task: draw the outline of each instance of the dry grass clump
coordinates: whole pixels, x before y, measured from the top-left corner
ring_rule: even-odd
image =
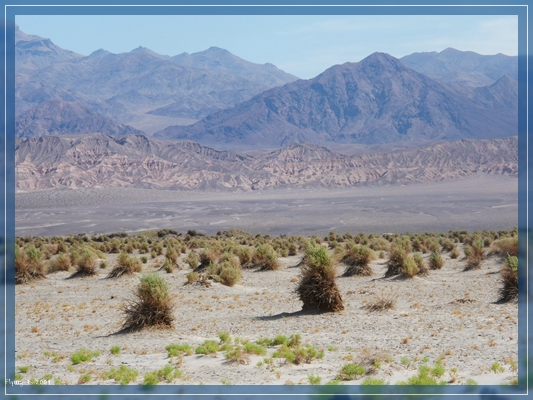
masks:
[[[301,268],[300,280],[296,292],[303,303],[303,309],[312,309],[327,312],[331,312],[340,311],[344,309],[342,298],[335,282],[336,275],[334,266],[327,250],[322,245],[311,244],[307,248],[303,264]]]
[[[464,269],[466,271],[472,270],[476,270],[481,268],[481,263],[484,257],[485,253],[483,246],[483,241],[475,241],[472,245],[465,248],[465,252],[467,261],[466,266]]]
[[[372,312],[378,312],[385,311],[390,309],[394,309],[395,301],[394,297],[390,295],[386,295],[382,291],[381,294],[374,294],[375,300],[368,303],[362,307],[362,308]]]
[[[227,286],[233,286],[241,280],[242,276],[241,270],[239,266],[234,263],[230,261],[226,261],[221,264],[220,269],[218,276],[221,283]]]
[[[387,270],[385,273],[385,278],[389,277],[399,275],[403,273],[403,267],[405,260],[407,257],[407,253],[403,248],[393,245],[389,256],[389,260],[387,264]]]
[[[343,276],[352,276],[356,275],[361,276],[372,276],[373,272],[369,265],[370,261],[375,258],[375,255],[369,247],[362,245],[356,245],[350,242],[346,247],[345,254],[341,261],[348,266],[344,271]]]
[[[428,261],[430,270],[435,270],[440,269],[442,268],[444,264],[444,260],[443,260],[440,252],[436,251],[435,251],[430,254]]]
[[[117,278],[123,275],[130,275],[136,272],[141,272],[141,265],[140,260],[134,257],[130,257],[127,253],[123,252],[119,254],[117,260],[117,264],[110,272],[106,278]]]
[[[171,328],[174,319],[172,313],[174,306],[171,299],[168,285],[162,277],[156,273],[151,273],[140,277],[140,283],[135,292],[136,300],[130,301],[125,305],[124,310],[126,317],[122,327],[121,332],[131,332],[140,330],[146,327],[165,328]]]
[[[71,265],[70,257],[66,254],[65,253],[61,253],[54,259],[50,260],[49,264],[48,265],[48,273],[51,273],[59,271],[67,271],[70,269]]]
[[[417,275],[424,276],[428,275],[429,271],[426,265],[425,264],[421,253],[416,253],[413,255],[413,259],[417,266],[418,270]]]
[[[501,277],[501,286],[499,290],[499,297],[498,302],[506,302],[513,301],[517,300],[518,296],[518,257],[509,255],[505,267],[500,271]]]
[[[517,257],[518,255],[518,236],[502,238],[494,241],[490,244],[492,250],[496,253],[505,255],[509,255]]]
[[[280,264],[278,260],[278,255],[276,251],[270,245],[267,244],[263,245],[258,245],[253,254],[250,265],[246,266],[249,268],[257,268],[262,271],[272,270],[276,270],[280,268]]]
[[[23,250],[19,250],[18,245],[15,249],[15,284],[24,284],[36,279],[41,279],[45,277],[45,267],[41,260],[41,252],[31,244],[26,246]]]
[[[219,253],[217,249],[213,248],[209,248],[202,250],[199,255],[199,260],[200,264],[199,265],[195,270],[195,271],[199,271],[203,270],[208,267],[212,264],[216,264],[217,261],[220,254]]]
[[[419,270],[417,262],[414,260],[413,256],[408,256],[404,261],[402,268],[402,275],[408,278],[412,278],[416,275],[418,274]]]
[[[70,257],[72,263],[76,268],[76,272],[69,278],[93,276],[97,274],[96,261],[99,258],[97,254],[94,249],[88,246],[83,246],[83,247],[72,250]]]

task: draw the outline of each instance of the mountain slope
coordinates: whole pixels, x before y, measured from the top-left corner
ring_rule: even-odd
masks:
[[[400,58],[400,61],[408,67],[413,69],[431,78],[450,83],[455,83],[471,87],[488,86],[492,84],[503,76],[507,75],[515,80],[518,80],[518,57],[508,56],[502,54],[492,55],[482,55],[469,51],[464,52],[452,48],[448,48],[440,52],[428,52],[416,53]]]
[[[313,144],[294,144],[282,149],[255,156],[246,155],[228,151],[219,151],[191,142],[165,142],[141,135],[132,135],[116,138],[100,134],[78,137],[61,137],[53,136],[23,139],[16,139],[16,188],[26,190],[55,188],[108,187],[127,186],[143,188],[198,190],[254,190],[278,187],[344,187],[364,183],[379,184],[421,182],[433,182],[464,177],[481,173],[517,176],[517,137],[486,140],[462,140],[455,142],[446,142],[423,148],[383,153],[363,154],[349,157]]]
[[[219,73],[225,73],[243,77],[251,81],[270,87],[281,86],[287,83],[297,80],[298,78],[279,69],[272,64],[268,63],[262,65],[249,62],[238,57],[226,50],[216,47],[211,47],[207,50],[191,54],[185,53],[180,54],[171,58],[174,63],[187,67],[191,67],[205,69]]]
[[[205,62],[212,60],[220,65],[215,69],[201,63],[193,62],[190,66],[179,65],[179,59],[160,55],[142,46],[127,53],[115,54],[100,49],[85,57],[60,48],[47,39],[28,35],[17,29],[16,60],[16,114],[19,115],[45,101],[53,99],[84,104],[94,111],[118,122],[128,124],[151,133],[171,124],[191,123],[213,112],[238,104],[276,85],[297,79],[270,65],[259,65],[245,61],[224,50],[204,52],[203,58]],[[224,57],[219,56],[220,51],[224,53]]]
[[[112,120],[103,116],[93,112],[87,107],[78,103],[72,103],[56,100],[47,100],[36,107],[26,111],[17,117],[15,123],[16,137],[34,137],[51,135],[74,134],[101,133],[111,135],[141,134],[142,132],[126,125],[117,124]]]
[[[173,126],[156,133],[156,137],[193,140],[208,145],[251,145],[267,147],[280,147],[295,143],[327,144],[332,142],[373,144],[404,141],[447,140],[466,138],[488,138],[514,135],[517,131],[516,111],[493,109],[473,101],[463,94],[406,67],[395,58],[383,53],[375,53],[358,63],[347,63],[332,67],[311,80],[300,80],[265,92],[232,108],[212,114],[193,125],[185,127]]]

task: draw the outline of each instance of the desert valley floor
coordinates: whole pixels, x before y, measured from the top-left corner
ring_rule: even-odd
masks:
[[[169,365],[180,369],[181,375],[165,382],[177,384],[304,384],[335,381],[345,364],[356,363],[365,367],[365,374],[340,384],[359,384],[368,376],[394,384],[415,375],[422,364],[434,369],[439,358],[445,370],[439,379],[454,384],[478,383],[499,385],[515,380],[518,357],[517,302],[497,303],[502,255],[489,254],[479,270],[465,271],[464,245],[458,244],[459,256],[456,260],[443,250],[444,267],[425,276],[384,278],[388,253],[370,263],[374,276],[341,277],[344,267],[338,264],[336,281],[344,302],[344,311],[333,313],[301,312],[302,304],[295,293],[303,253],[280,258],[281,269],[273,271],[242,270],[242,279],[236,286],[186,284],[190,268],[184,261],[187,254],[181,254],[176,268],[171,274],[160,269],[163,254],[142,264],[142,272],[116,279],[104,279],[116,261],[117,254],[107,254],[107,267],[91,277],[67,279],[73,271],[53,272],[43,279],[16,286],[16,367],[25,371],[24,379],[51,377],[59,384],[119,384],[106,372],[124,365],[140,373],[131,383],[141,383],[145,374]],[[510,229],[517,225],[517,180],[506,177],[483,176],[434,184],[385,187],[362,187],[340,190],[306,189],[249,193],[183,193],[135,189],[92,189],[17,194],[16,236],[58,235],[171,228],[184,233],[190,228],[209,234],[231,228],[271,235],[324,235],[333,230],[337,232],[446,232],[451,229]],[[169,284],[174,302],[174,329],[117,334],[123,321],[123,306],[132,296],[142,273],[157,271]],[[297,365],[272,356],[279,346],[269,346],[263,355],[250,354],[236,363],[226,359],[222,351],[207,355],[194,354],[194,349],[208,339],[220,342],[219,334],[228,333],[232,342],[254,342],[262,338],[300,334],[302,342],[323,351],[323,357]],[[166,347],[172,344],[190,344],[193,354],[169,357]],[[394,308],[378,312],[363,308],[381,298],[394,299]],[[71,357],[82,348],[94,353],[91,361],[74,364]]]
[[[333,230],[338,233],[363,231],[367,233],[447,231],[457,229],[479,230],[506,229],[517,225],[517,178],[494,175],[480,175],[464,179],[434,183],[402,185],[364,186],[342,189],[284,189],[248,192],[223,192],[211,193],[129,188],[120,188],[36,191],[16,194],[16,236],[62,235],[84,233],[89,234],[122,231],[133,232],[152,229],[171,228],[182,232],[193,228],[208,235],[230,228],[240,229],[254,234],[287,235],[324,235]]]

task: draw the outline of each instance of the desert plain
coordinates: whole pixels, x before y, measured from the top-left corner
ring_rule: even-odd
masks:
[[[16,366],[22,380],[49,378],[57,384],[119,385],[111,371],[126,367],[137,372],[128,384],[142,384],[148,375],[166,367],[174,375],[159,379],[159,384],[213,385],[268,384],[282,385],[321,384],[359,385],[364,383],[399,384],[417,375],[424,364],[439,383],[495,385],[514,383],[518,375],[518,303],[497,301],[506,257],[487,246],[481,269],[466,271],[465,243],[456,243],[458,257],[453,259],[449,251],[441,250],[444,267],[410,279],[403,276],[384,277],[390,252],[385,251],[369,263],[373,276],[342,276],[346,266],[336,261],[336,283],[344,303],[344,310],[337,312],[302,311],[302,304],[296,292],[304,253],[300,248],[295,255],[279,257],[279,270],[242,269],[242,279],[232,287],[210,279],[209,284],[189,283],[192,269],[186,261],[192,248],[179,255],[172,273],[162,269],[165,253],[153,257],[134,248],[130,257],[148,256],[139,272],[108,280],[109,271],[116,265],[118,253],[105,253],[105,268],[98,268],[95,276],[68,279],[75,270],[51,272],[44,278],[16,286]],[[296,191],[212,196],[190,193],[178,201],[168,192],[160,192],[157,201],[135,198],[118,189],[114,193],[122,199],[121,204],[100,198],[95,190],[70,192],[59,201],[40,192],[17,194],[17,236],[88,234],[128,231],[131,237],[156,227],[175,229],[184,235],[191,228],[212,236],[231,227],[265,235],[316,235],[332,255],[335,250],[322,237],[332,230],[341,236],[346,232],[404,233],[447,232],[451,229],[486,230],[514,229],[517,221],[516,178],[479,176],[465,180],[422,186],[366,187],[341,191],[334,197],[331,191]],[[174,305],[172,329],[148,329],[121,334],[125,304],[132,299],[141,275],[154,271],[168,283]],[[315,349],[319,355],[298,363],[276,356],[281,344],[272,343],[280,334],[288,338],[299,333],[301,346]],[[234,359],[227,355],[229,348],[262,342],[262,354],[252,351]],[[220,349],[210,354],[198,354],[197,350],[207,339],[216,342]],[[382,299],[392,300],[392,308],[374,312],[368,307]],[[72,358],[83,349],[92,353],[89,361],[76,363]],[[189,345],[191,350],[169,354],[168,345]],[[346,365],[363,366],[364,373],[347,374]],[[80,193],[88,204],[78,204]],[[140,197],[144,192],[127,188]],[[423,253],[425,263],[430,253]]]

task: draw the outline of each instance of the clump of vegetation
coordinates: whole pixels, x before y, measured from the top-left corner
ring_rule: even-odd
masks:
[[[121,347],[117,345],[116,346],[112,346],[110,349],[111,354],[116,355],[118,355],[120,353],[121,349]]]
[[[344,271],[343,276],[372,276],[373,272],[369,265],[370,261],[375,257],[372,250],[368,247],[363,245],[356,245],[350,242],[346,247],[345,254],[341,261],[348,266]]]
[[[296,292],[303,303],[303,309],[311,309],[328,312],[340,311],[344,309],[342,298],[335,282],[336,275],[334,266],[330,256],[326,249],[320,245],[309,245],[306,250],[301,272],[300,279]]]
[[[501,278],[500,282],[499,297],[498,302],[508,302],[517,300],[518,296],[518,257],[509,255],[507,259],[505,267],[500,271]]]
[[[516,258],[518,255],[518,235],[510,237],[506,237],[496,240],[491,243],[491,247],[494,252],[499,254],[515,256]]]
[[[413,259],[418,269],[417,275],[425,276],[429,272],[427,267],[425,264],[421,253],[416,253],[413,255]]]
[[[216,248],[209,248],[201,251],[199,255],[199,259],[200,263],[198,267],[196,267],[194,271],[197,272],[201,271],[207,268],[211,265],[215,265],[217,262],[220,254],[219,253]]]
[[[258,245],[253,253],[251,261],[247,267],[250,268],[257,268],[262,271],[277,270],[280,268],[280,264],[278,260],[278,253],[273,249],[271,245],[265,244],[263,245]]]
[[[18,245],[15,249],[15,280],[16,284],[24,284],[36,279],[41,279],[45,277],[45,270],[44,265],[41,260],[41,253],[34,245],[30,244],[22,250],[19,250]]]
[[[389,259],[387,265],[387,270],[385,274],[386,278],[393,276],[399,275],[403,273],[403,267],[405,260],[407,257],[407,253],[404,248],[393,245],[390,252]]]
[[[464,249],[467,256],[467,261],[466,266],[464,270],[467,271],[472,270],[476,270],[481,268],[481,263],[484,257],[485,253],[482,241],[476,241],[470,246]]]
[[[442,381],[438,382],[436,378],[433,375],[432,370],[429,366],[425,365],[420,365],[418,371],[418,375],[411,377],[406,381],[397,382],[398,385],[446,385],[446,381]]]
[[[221,283],[227,286],[233,286],[241,280],[242,276],[240,267],[229,261],[225,261],[220,267],[220,270],[218,274],[219,279]]]
[[[367,370],[363,367],[359,365],[349,363],[351,364],[345,364],[341,370],[337,379],[344,380],[353,380],[364,375],[366,371]]]
[[[181,354],[190,355],[194,352],[191,346],[187,344],[171,344],[165,347],[166,351],[167,349],[168,355],[169,357],[173,357],[181,355]]]
[[[82,348],[75,353],[71,356],[71,360],[74,365],[76,365],[82,362],[84,362],[91,361],[93,357],[97,357],[101,354],[97,351],[93,351],[83,348]]]
[[[128,254],[122,251],[117,258],[117,264],[110,272],[106,278],[117,278],[123,275],[131,275],[135,272],[141,272],[141,264],[138,258],[132,257]]]
[[[291,346],[284,343],[280,348],[275,351],[272,355],[273,358],[284,358],[288,362],[298,365],[305,363],[311,363],[315,359],[319,359],[324,357],[324,350],[318,350],[314,347],[308,344],[304,346],[297,345]]]
[[[440,269],[443,267],[444,263],[440,252],[436,251],[435,251],[430,254],[428,261],[430,270],[435,270]]]
[[[71,260],[72,264],[76,266],[76,272],[69,278],[79,277],[83,277],[92,276],[97,274],[96,261],[99,257],[99,256],[94,249],[88,246],[84,246],[80,248],[74,249],[71,253]]]
[[[71,266],[70,258],[67,254],[63,253],[61,253],[54,259],[50,260],[48,267],[48,273],[51,273],[59,271],[69,271],[69,270]]]
[[[198,354],[208,355],[209,354],[213,354],[219,351],[220,349],[219,344],[214,340],[205,340],[202,344],[195,349],[195,353]]]
[[[450,253],[450,257],[453,259],[457,259],[459,257],[460,253],[457,247],[454,246]]]
[[[418,265],[413,257],[414,256],[408,256],[404,261],[404,263],[402,269],[402,275],[408,278],[413,278],[414,276],[418,274],[419,270]]]
[[[118,382],[122,385],[126,385],[131,382],[136,380],[138,376],[139,372],[135,370],[124,365],[121,365],[118,369],[114,368],[111,368],[110,371],[104,373],[104,380],[110,379],[114,379],[117,383]]]
[[[140,283],[136,290],[136,295],[137,299],[129,302],[124,309],[126,317],[122,327],[122,331],[129,332],[140,330],[146,327],[170,328],[174,319],[172,314],[173,308],[173,304],[170,297],[170,293],[168,285],[162,277],[156,273],[152,273],[141,276]]]
[[[169,365],[167,365],[159,370],[153,371],[145,374],[143,379],[142,385],[156,385],[161,382],[172,383],[174,380],[182,377],[182,374],[180,370]]]
[[[368,303],[361,308],[366,309],[369,311],[375,312],[379,312],[394,308],[395,298],[392,296],[387,295],[382,292],[381,294],[374,294],[375,300]]]

